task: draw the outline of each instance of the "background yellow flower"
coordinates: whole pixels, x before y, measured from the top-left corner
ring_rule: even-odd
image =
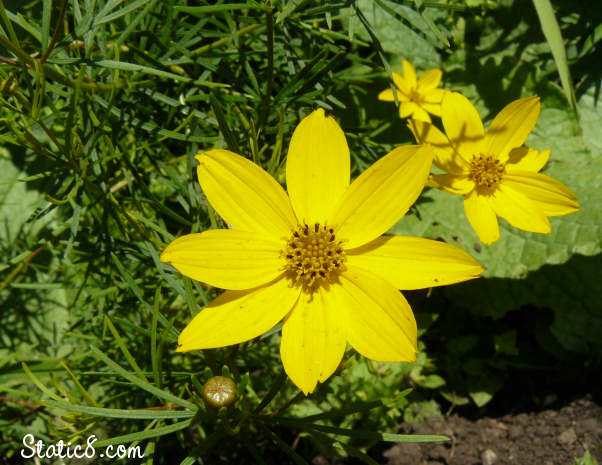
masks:
[[[431,69],[425,72],[417,79],[415,68],[406,60],[402,60],[403,76],[395,72],[392,72],[394,82],[397,92],[397,98],[400,103],[399,108],[399,116],[402,118],[410,117],[421,121],[431,122],[430,113],[436,116],[441,116],[441,102],[446,90],[438,88],[442,74],[440,69]],[[395,101],[392,87],[379,92],[378,99],[384,101]]]
[[[464,195],[464,207],[467,218],[483,243],[490,244],[500,239],[497,214],[517,228],[532,232],[549,233],[551,228],[548,216],[564,215],[577,211],[579,207],[576,197],[564,184],[539,172],[548,161],[550,150],[539,151],[522,145],[535,126],[540,112],[539,98],[535,96],[516,100],[504,107],[494,119],[486,132],[476,109],[463,95],[454,92],[446,94],[442,103],[442,121],[446,134],[441,133],[436,127],[427,123],[417,122],[410,126],[418,140],[432,145],[435,151],[434,164],[448,173],[432,175],[430,184],[449,193]]]
[[[207,231],[178,238],[167,247],[160,258],[189,277],[227,290],[195,316],[179,337],[179,352],[233,345],[263,334],[284,318],[280,351],[285,371],[306,395],[332,374],[341,361],[347,342],[365,357],[380,361],[415,361],[417,328],[410,306],[397,289],[417,289],[459,282],[477,277],[483,270],[469,254],[449,244],[414,237],[382,237],[412,205],[424,187],[431,165],[432,151],[429,146],[404,146],[395,149],[364,172],[350,185],[350,158],[345,136],[336,121],[319,108],[300,123],[293,134],[288,153],[286,175],[289,196],[269,174],[245,158],[225,150],[212,150],[197,156],[199,182],[208,200],[233,229]]]

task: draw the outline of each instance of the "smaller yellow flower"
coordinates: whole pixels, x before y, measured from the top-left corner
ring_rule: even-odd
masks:
[[[422,121],[431,122],[428,112],[436,116],[441,116],[441,101],[446,92],[444,89],[437,88],[440,82],[442,74],[440,69],[431,69],[425,72],[418,79],[415,70],[411,64],[406,60],[402,60],[403,72],[403,76],[393,71],[393,80],[397,90],[397,97],[400,102],[399,111],[400,118],[410,117]],[[378,99],[384,101],[394,101],[393,89],[389,88],[379,93]]]
[[[549,160],[550,150],[539,151],[522,145],[538,120],[540,109],[539,96],[517,99],[504,107],[494,119],[486,132],[476,109],[467,98],[457,92],[449,92],[444,98],[441,105],[444,134],[431,124],[415,121],[410,127],[419,142],[432,144],[435,153],[434,164],[448,173],[432,175],[428,184],[450,193],[464,195],[464,207],[467,218],[483,243],[490,244],[498,240],[500,235],[497,216],[502,217],[513,226],[526,231],[541,233],[551,233],[551,227],[548,217],[565,215],[580,210],[575,194],[562,183],[539,172]]]

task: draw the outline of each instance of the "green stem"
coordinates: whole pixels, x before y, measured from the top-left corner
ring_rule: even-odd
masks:
[[[225,44],[231,40],[231,35],[218,40],[210,44],[203,46],[191,51],[191,55],[197,55],[205,53],[213,49]],[[253,31],[264,26],[260,24],[253,24],[237,31],[234,35],[238,37],[245,34]]]
[[[27,69],[36,69],[35,59],[29,55],[17,45],[10,41],[7,37],[0,35],[0,45],[6,48],[15,54]],[[42,68],[45,76],[69,87],[76,87],[76,81],[73,80],[59,73],[55,68],[44,64]],[[90,91],[111,91],[117,88],[127,87],[125,83],[109,84],[90,82],[81,82],[80,86],[83,90]],[[13,64],[9,58],[3,57],[3,61],[9,64]],[[16,61],[14,65],[20,65]]]
[[[260,130],[263,126],[267,117],[270,105],[273,83],[274,53],[274,32],[273,9],[266,10],[267,28],[267,54],[268,62],[266,91],[258,124],[258,130]]]
[[[53,49],[57,39],[61,24],[62,24],[64,17],[68,0],[64,0],[61,8],[55,29],[48,46],[42,57],[40,59],[40,64],[44,64],[44,63]]]

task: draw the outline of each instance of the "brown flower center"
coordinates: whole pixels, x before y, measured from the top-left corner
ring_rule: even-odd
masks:
[[[477,189],[484,193],[492,193],[497,187],[502,179],[503,175],[505,171],[504,166],[499,160],[490,155],[478,154],[480,155],[473,155],[470,167],[469,179],[476,183]]]
[[[317,223],[310,226],[306,224],[300,225],[293,232],[282,253],[286,260],[285,269],[289,272],[289,276],[298,284],[308,289],[313,289],[333,278],[344,269],[346,259],[341,240],[336,239],[333,228]]]
[[[417,103],[419,103],[421,99],[421,95],[418,91],[417,88],[412,88],[410,92],[408,98],[409,96],[410,101]]]

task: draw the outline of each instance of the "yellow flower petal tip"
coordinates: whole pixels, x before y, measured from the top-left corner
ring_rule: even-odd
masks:
[[[420,121],[431,122],[430,114],[437,116],[441,116],[441,103],[446,91],[438,87],[441,81],[442,73],[440,69],[436,68],[425,71],[419,78],[414,68],[410,62],[406,60],[402,60],[403,75],[392,72],[393,82],[399,104],[399,118],[412,118]],[[389,88],[382,91],[378,94],[378,99],[382,101],[395,101],[393,88]]]
[[[159,257],[185,276],[226,290],[198,313],[180,333],[176,352],[185,352],[229,346],[250,340],[268,331],[282,320],[280,352],[284,370],[306,396],[333,375],[342,360],[348,343],[360,354],[377,361],[414,361],[417,353],[417,326],[411,308],[399,290],[438,286],[473,279],[481,270],[469,255],[452,245],[416,238],[387,238],[383,236],[413,204],[425,185],[434,155],[433,148],[427,145],[398,147],[380,159],[350,184],[350,157],[345,135],[333,117],[318,108],[301,121],[293,133],[287,157],[286,176],[288,194],[269,174],[246,158],[223,149],[215,149],[196,154],[199,184],[208,201],[231,228],[184,235],[171,242]],[[439,79],[439,73],[430,73],[421,83],[431,85]],[[404,64],[406,74],[413,72]]]
[[[287,189],[293,209],[299,222],[316,223],[325,224],[332,214],[336,205],[349,185],[350,179],[350,157],[348,145],[344,133],[333,117],[327,116],[322,108],[318,108],[302,120],[294,131],[292,136],[287,155],[286,171]]]
[[[409,126],[418,142],[429,144],[435,153],[433,163],[447,173],[432,175],[427,184],[446,192],[464,196],[464,207],[467,218],[482,243],[489,245],[497,241],[500,236],[497,216],[504,218],[510,225],[526,231],[545,234],[552,232],[548,217],[564,215],[577,211],[580,207],[575,195],[565,184],[538,172],[549,162],[550,150],[539,151],[522,145],[535,126],[540,112],[540,98],[535,96],[518,99],[505,106],[494,119],[486,132],[476,109],[467,98],[457,92],[448,92],[442,100],[441,114],[445,135],[431,124],[413,120]]]

